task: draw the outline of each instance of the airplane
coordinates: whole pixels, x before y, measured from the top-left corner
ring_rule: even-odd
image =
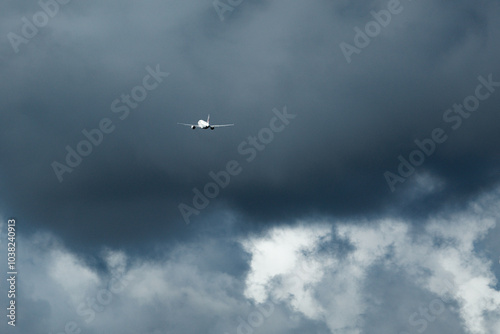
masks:
[[[217,127],[223,127],[232,126],[235,124],[229,124],[215,125],[211,125],[210,122],[210,115],[208,115],[208,117],[206,121],[204,120],[199,120],[197,125],[183,123],[179,123],[177,124],[188,126],[190,126],[193,130],[197,128],[198,127],[201,129],[206,129],[211,128],[209,129],[213,130]]]

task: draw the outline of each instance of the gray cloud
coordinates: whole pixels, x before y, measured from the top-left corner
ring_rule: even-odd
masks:
[[[84,329],[90,333],[105,329],[157,334],[169,330],[184,332],[235,332],[240,318],[248,316],[257,306],[245,292],[254,254],[238,242],[297,227],[295,222],[323,222],[329,227],[341,224],[355,235],[370,230],[365,222],[404,222],[408,239],[424,240],[430,256],[444,251],[436,245],[461,239],[437,228],[462,228],[466,236],[485,213],[462,211],[468,204],[480,202],[494,211],[499,177],[498,133],[500,86],[487,87],[479,77],[499,83],[499,6],[497,1],[438,3],[401,0],[396,14],[375,34],[366,32],[366,27],[394,1],[277,1],[243,1],[221,19],[211,1],[191,2],[177,0],[137,3],[132,1],[78,2],[61,3],[56,13],[15,51],[8,36],[21,35],[42,9],[38,2],[20,1],[0,4],[0,101],[0,213],[20,221],[23,244],[19,256],[25,265],[20,301],[29,320],[22,323],[25,332],[61,330],[73,318],[80,326],[83,318],[75,312],[79,302],[106,287],[112,274],[109,253],[126,257],[124,272],[154,272],[144,277],[158,295],[140,289],[141,284],[134,284]],[[401,258],[392,262],[389,248],[378,261],[388,260],[390,269],[378,262],[369,266],[349,264],[347,257],[359,251],[350,240],[331,233],[331,240],[309,254],[310,260],[334,258],[348,270],[362,269],[372,280],[353,279],[352,294],[331,289],[343,279],[322,268],[325,275],[311,295],[311,303],[324,309],[314,316],[292,298],[276,303],[276,312],[260,327],[265,331],[288,333],[313,331],[327,333],[338,325],[328,315],[344,297],[359,302],[360,310],[347,315],[357,323],[345,323],[352,328],[408,331],[407,317],[421,305],[428,305],[438,293],[418,280],[425,278],[405,269],[439,270],[435,263],[414,261],[400,248]],[[193,206],[194,189],[201,190],[234,159],[242,169],[186,225],[178,204]],[[477,243],[465,252],[492,283],[500,268],[483,259],[496,260],[498,228],[491,228],[483,235],[474,229]],[[106,118],[113,129],[60,181],[52,168],[54,161],[66,165],[67,146],[76,151],[80,142],[88,139],[83,132],[97,130]],[[466,332],[478,315],[459,313],[465,306],[456,301],[426,332]],[[429,139],[438,127],[447,137],[406,177],[397,168],[419,148],[415,141]],[[176,124],[204,119],[210,114],[213,123],[235,123],[234,127],[211,131],[193,130]],[[476,94],[479,84],[481,93],[490,92],[469,115],[454,108]],[[138,301],[143,323],[130,323],[121,329],[111,313],[118,313],[134,319]],[[56,264],[69,266],[60,274],[84,277],[74,285],[60,288],[73,279],[49,276]],[[275,130],[276,109],[296,115],[280,132]],[[495,332],[495,311],[484,314],[482,332]],[[170,73],[152,89],[153,78],[144,79],[155,68]],[[286,272],[268,285],[286,292]],[[127,107],[126,95],[138,96],[143,86],[148,96]],[[392,190],[385,177],[387,171],[403,178]],[[348,60],[342,50],[343,42],[359,49]],[[380,229],[374,242],[395,236]],[[468,306],[489,309],[478,301]],[[360,39],[370,40],[367,46],[359,46]],[[430,233],[441,237],[417,239]],[[317,296],[332,296],[332,303]]]
[[[390,219],[359,221],[355,224],[341,221],[297,221],[259,233],[244,236],[205,233],[204,238],[159,249],[155,258],[111,248],[102,249],[95,255],[102,263],[102,268],[98,268],[64,246],[60,239],[50,233],[38,233],[30,237],[19,237],[18,324],[16,330],[59,333],[66,328],[79,328],[85,333],[98,333],[104,331],[131,333],[182,333],[202,330],[208,333],[236,333],[250,330],[283,333],[315,332],[324,333],[349,333],[358,331],[365,333],[407,332],[444,333],[494,333],[498,325],[498,293],[494,270],[499,247],[488,245],[488,238],[498,235],[498,189],[451,215],[442,213],[430,218],[424,230],[414,233],[411,222]],[[5,256],[5,232],[0,237],[0,255]],[[5,285],[1,287],[1,297],[6,295]],[[485,246],[493,253],[485,254],[482,250]],[[0,328],[8,330],[6,323],[2,321]]]
[[[221,23],[211,3],[195,4],[175,2],[140,4],[117,2],[82,4],[75,1],[61,7],[57,15],[15,55],[4,38],[2,73],[2,98],[5,111],[2,115],[2,184],[6,207],[31,223],[48,228],[73,240],[88,243],[124,242],[156,236],[182,235],[186,229],[176,205],[192,201],[192,189],[209,182],[208,172],[221,170],[230,159],[242,160],[237,145],[269,124],[272,109],[286,107],[298,117],[212,202],[208,211],[223,203],[252,220],[266,221],[315,213],[330,215],[378,214],[390,210],[409,214],[432,201],[431,211],[456,198],[467,198],[498,182],[496,129],[498,97],[497,91],[428,159],[416,172],[432,175],[444,184],[437,194],[432,192],[404,206],[399,201],[407,196],[409,181],[392,194],[382,174],[386,171],[397,172],[399,155],[406,156],[415,149],[414,140],[428,138],[435,127],[450,127],[442,121],[444,111],[473,93],[479,74],[499,80],[496,3],[487,1],[479,5],[462,2],[451,5],[401,2],[402,10],[348,65],[338,44],[354,42],[355,29],[374,19],[369,12],[387,9],[385,1],[360,4],[323,2],[283,4],[242,3]],[[60,185],[50,163],[54,161],[64,163],[66,144],[74,148],[84,138],[81,131],[95,129],[103,118],[111,119],[116,128]],[[148,65],[172,73],[123,121],[110,109],[111,103],[142,83]],[[3,14],[2,35],[21,31],[23,16],[29,18],[40,9],[39,5],[14,4]],[[235,122],[237,127],[208,133],[186,131],[175,123],[192,122],[211,113],[213,122]],[[149,227],[138,231],[136,223],[147,220]]]

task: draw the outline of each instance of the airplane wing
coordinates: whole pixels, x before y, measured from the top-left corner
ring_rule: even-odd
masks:
[[[198,125],[191,124],[181,123],[176,123],[178,124],[192,127],[195,126],[193,127],[198,127]]]
[[[215,127],[213,128],[220,127],[234,126],[234,124],[230,124],[214,125],[210,124],[210,127]]]

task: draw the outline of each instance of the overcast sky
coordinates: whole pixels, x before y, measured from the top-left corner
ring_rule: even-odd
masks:
[[[25,0],[0,3],[0,257],[7,276],[7,220],[17,220],[17,329],[8,325],[4,314],[0,326],[2,333],[274,333],[466,333],[481,334],[500,333],[500,245],[500,137],[497,130],[500,123],[500,4],[496,0],[472,1],[222,0],[110,1]],[[177,122],[194,124],[209,117],[212,124],[235,123],[232,127],[195,131]],[[0,285],[0,305],[9,305],[5,280]]]

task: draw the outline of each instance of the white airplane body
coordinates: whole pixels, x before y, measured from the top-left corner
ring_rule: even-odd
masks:
[[[235,124],[229,124],[215,125],[211,125],[210,122],[210,115],[208,115],[208,117],[206,121],[204,120],[199,120],[197,124],[196,125],[192,124],[180,123],[177,124],[188,126],[190,126],[193,130],[197,128],[197,127],[201,129],[209,129],[213,130],[218,127],[223,127],[232,126]]]

